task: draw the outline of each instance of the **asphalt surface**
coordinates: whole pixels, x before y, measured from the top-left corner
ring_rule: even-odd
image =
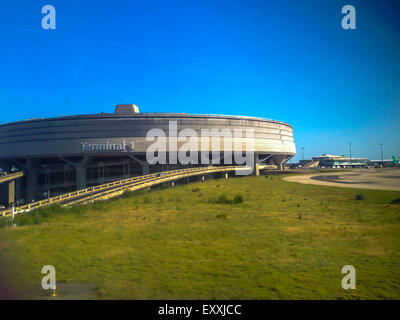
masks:
[[[395,168],[381,168],[359,169],[355,169],[348,172],[340,173],[336,172],[330,173],[316,173],[308,175],[298,175],[284,178],[285,180],[293,182],[308,184],[354,188],[376,189],[381,190],[389,190],[400,191],[400,167]]]

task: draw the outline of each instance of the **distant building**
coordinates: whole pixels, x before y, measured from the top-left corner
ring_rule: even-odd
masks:
[[[398,166],[394,163],[393,159],[385,159],[381,160],[369,160],[368,163],[371,166],[378,166],[389,167],[393,167]]]
[[[312,160],[315,161],[319,161],[319,166],[322,167],[340,168],[359,167],[366,167],[368,164],[368,159],[366,158],[355,158],[357,157],[347,158],[343,156],[342,156],[327,154],[322,154],[324,155],[313,157]]]

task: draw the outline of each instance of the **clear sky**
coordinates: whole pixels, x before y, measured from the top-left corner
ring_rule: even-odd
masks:
[[[253,0],[111,1],[1,0],[0,7],[0,90],[1,123],[30,118],[105,112],[113,112],[117,102],[138,104],[141,112],[178,112],[245,115],[263,117],[287,122],[293,125],[298,154],[292,161],[300,159],[302,146],[306,158],[324,153],[348,155],[349,147],[348,143],[352,141],[352,156],[363,156],[373,159],[380,159],[380,142],[384,143],[384,157],[400,156],[400,1],[341,0]],[[341,7],[348,3],[356,8],[356,30],[344,30],[341,26]],[[41,9],[46,3],[56,7],[56,30],[43,30],[41,24],[42,16]]]

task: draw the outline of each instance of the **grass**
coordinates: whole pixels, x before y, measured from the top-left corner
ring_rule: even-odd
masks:
[[[399,192],[355,189],[299,184],[282,180],[282,176],[274,176],[272,180],[261,177],[244,177],[225,180],[212,180],[157,190],[126,193],[116,199],[65,209],[54,206],[41,209],[31,214],[16,216],[17,227],[4,227],[0,229],[0,251],[1,271],[14,285],[24,291],[40,285],[43,275],[40,271],[45,264],[55,265],[58,283],[76,284],[92,283],[95,288],[94,297],[100,299],[400,299],[400,231]],[[357,289],[344,291],[341,287],[342,267],[349,264],[355,266],[357,274]],[[219,199],[223,194],[228,203],[209,200]],[[362,193],[364,201],[356,201],[356,195]],[[235,195],[241,195],[241,199],[235,204]],[[2,218],[0,225],[9,223]]]

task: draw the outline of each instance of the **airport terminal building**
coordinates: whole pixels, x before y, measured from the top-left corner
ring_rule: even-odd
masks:
[[[106,113],[48,118],[32,119],[0,125],[0,166],[5,172],[17,168],[25,173],[24,178],[16,180],[16,200],[21,199],[25,202],[42,199],[49,190],[52,196],[123,178],[190,166],[217,165],[234,165],[236,160],[226,163],[222,151],[235,151],[235,146],[240,145],[244,151],[247,137],[227,137],[223,135],[218,143],[221,151],[220,161],[216,163],[212,148],[199,143],[198,150],[202,157],[209,157],[210,163],[205,165],[201,160],[186,164],[171,161],[171,156],[167,157],[167,162],[163,164],[147,162],[146,153],[154,142],[147,138],[150,131],[165,132],[166,152],[177,151],[185,142],[176,135],[185,130],[201,136],[202,130],[239,130],[243,131],[250,130],[254,133],[254,163],[275,166],[279,169],[296,153],[292,127],[288,124],[279,121],[241,116],[209,115],[195,115],[180,113],[140,113],[137,105],[117,105],[114,113]],[[216,146],[213,138],[207,139],[210,145]],[[176,132],[170,133],[172,124]]]
[[[313,161],[318,162],[320,167],[340,168],[361,167],[366,167],[368,163],[368,159],[366,158],[357,158],[355,157],[349,158],[342,156],[327,154],[322,154],[324,155],[313,157],[312,159]]]

